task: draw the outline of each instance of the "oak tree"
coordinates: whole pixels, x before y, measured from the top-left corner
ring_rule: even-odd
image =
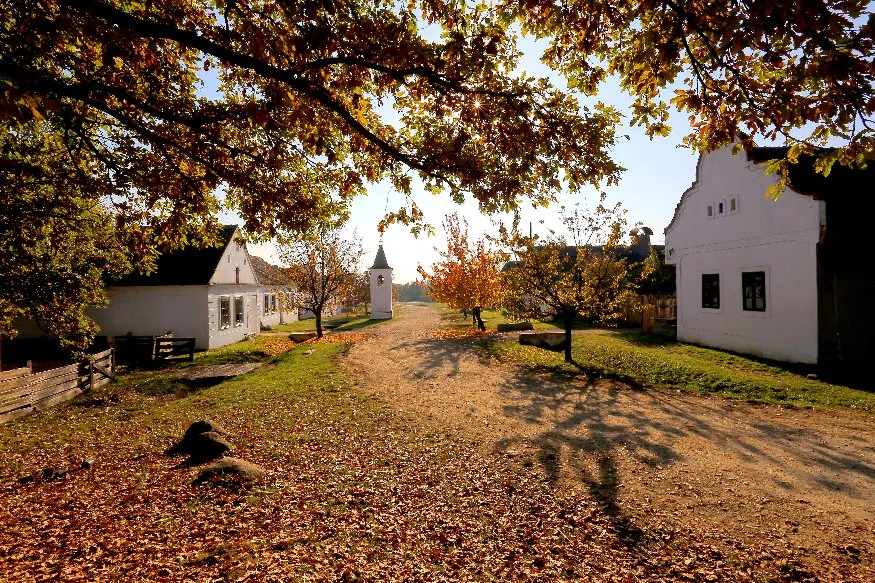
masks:
[[[459,219],[458,214],[454,214],[445,217],[444,226],[447,236],[447,250],[438,250],[442,259],[431,266],[431,273],[419,265],[418,270],[422,278],[422,284],[428,288],[430,297],[435,301],[445,303],[451,307],[471,310],[474,322],[482,332],[486,329],[481,316],[482,308],[496,306],[501,298],[501,284],[500,269],[503,258],[502,254],[491,248],[486,240],[482,239],[472,242],[469,237],[467,221]]]
[[[315,316],[316,331],[319,338],[323,337],[322,318],[324,309],[349,293],[360,277],[359,270],[363,249],[354,236],[347,240],[340,229],[335,227],[321,227],[306,236],[287,235],[282,238],[277,250],[279,258],[288,268],[281,270],[287,279],[283,283],[290,288],[295,288],[296,292],[289,300],[295,301],[298,307],[312,312]]]
[[[563,222],[569,232],[569,238],[551,232],[546,238],[521,235],[516,222],[510,229],[502,229],[502,242],[512,250],[514,260],[503,273],[504,294],[501,305],[503,310],[517,318],[553,318],[562,322],[565,332],[564,354],[566,362],[573,362],[571,350],[572,329],[576,318],[591,322],[604,322],[618,316],[621,308],[634,294],[637,283],[631,275],[627,259],[623,257],[621,245],[626,224],[625,213],[619,202],[611,208],[604,205],[605,196],[603,194],[599,203],[593,210],[576,209],[563,215]]]

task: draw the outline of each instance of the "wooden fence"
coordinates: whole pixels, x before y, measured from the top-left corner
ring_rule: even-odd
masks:
[[[122,364],[136,366],[148,366],[165,362],[172,358],[181,356],[192,362],[195,345],[195,338],[178,338],[170,336],[140,336],[126,335],[124,336],[110,336],[106,338],[107,345],[116,348],[117,361]]]
[[[115,364],[114,351],[110,349],[93,355],[86,361],[80,364],[72,364],[40,372],[34,372],[30,361],[26,367],[0,372],[0,423],[46,409],[57,404],[71,399],[82,392],[102,385],[115,378]]]
[[[677,312],[677,301],[675,295],[643,295],[637,297],[625,305],[622,312],[622,319],[625,324],[644,328],[646,333],[648,323],[652,329],[654,320],[675,320]]]

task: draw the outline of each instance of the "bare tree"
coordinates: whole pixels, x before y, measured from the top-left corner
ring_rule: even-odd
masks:
[[[297,290],[293,299],[299,307],[315,313],[317,336],[322,337],[322,316],[324,308],[343,295],[355,284],[363,250],[355,235],[350,239],[344,239],[340,228],[321,228],[304,238],[285,238],[278,246],[278,255],[287,268],[283,270],[287,275],[287,285]]]

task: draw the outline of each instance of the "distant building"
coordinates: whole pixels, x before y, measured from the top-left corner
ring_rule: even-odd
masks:
[[[289,296],[295,293],[295,288],[284,284],[283,268],[272,264],[257,256],[250,256],[252,266],[259,286],[258,291],[258,310],[261,327],[272,327],[280,324],[293,322],[299,319],[297,308],[289,305]]]
[[[378,250],[374,263],[370,269],[369,274],[370,283],[371,315],[371,319],[391,319],[393,316],[393,288],[392,277],[393,269],[388,264],[382,244],[380,244]]]

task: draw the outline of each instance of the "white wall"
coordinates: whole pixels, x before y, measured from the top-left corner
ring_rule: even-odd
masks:
[[[209,285],[208,308],[209,345],[205,348],[214,348],[243,340],[249,337],[258,335],[260,330],[260,322],[258,310],[258,295],[256,286],[230,285]],[[220,299],[223,295],[230,298],[230,324],[226,327],[221,327],[220,310]],[[244,300],[244,322],[238,326],[235,322],[234,299],[238,296],[242,296]]]
[[[211,285],[216,284],[232,284],[236,283],[245,284],[255,284],[256,280],[249,256],[245,246],[239,245],[232,239],[225,250],[210,282]],[[240,268],[240,273],[239,282],[236,281],[236,269]]]
[[[764,175],[764,167],[748,162],[743,152],[734,157],[728,147],[700,157],[697,180],[683,196],[674,219],[666,230],[666,262],[676,265],[678,308],[677,339],[780,360],[813,363],[817,361],[817,314],[816,247],[821,231],[823,203],[788,190],[775,202],[763,195],[776,178]],[[742,271],[764,271],[766,275],[766,312],[755,312],[742,310]],[[720,276],[720,310],[702,308],[702,274],[717,272]],[[729,209],[733,197],[737,201],[735,213]],[[724,215],[719,215],[718,204],[725,202]],[[708,218],[708,204],[714,209],[713,218]]]
[[[393,315],[392,290],[392,269],[372,269],[370,271],[370,282],[371,316],[372,319],[391,319]],[[382,287],[378,282],[380,274],[384,279]]]
[[[88,312],[100,328],[100,335],[125,335],[130,332],[135,335],[160,335],[169,332],[178,337],[195,337],[197,347],[206,348],[209,333],[206,325],[207,315],[207,286],[119,286],[107,288],[110,302],[107,307],[94,309]]]

